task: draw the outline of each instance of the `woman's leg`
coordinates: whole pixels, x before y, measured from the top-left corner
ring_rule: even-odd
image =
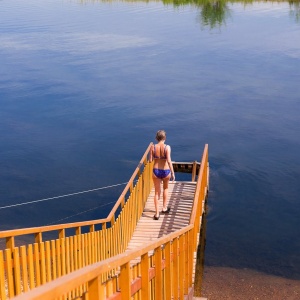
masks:
[[[161,193],[161,179],[156,177],[153,174],[153,179],[155,190],[154,200],[155,210],[156,213],[155,214],[157,218],[159,215],[159,201]]]
[[[163,180],[163,211],[166,211],[167,209],[167,204],[168,190],[168,186],[171,175],[170,174],[165,178]]]

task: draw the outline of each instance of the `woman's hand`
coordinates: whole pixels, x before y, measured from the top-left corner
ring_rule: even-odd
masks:
[[[175,174],[173,173],[171,173],[171,178],[170,179],[171,181],[175,181]]]

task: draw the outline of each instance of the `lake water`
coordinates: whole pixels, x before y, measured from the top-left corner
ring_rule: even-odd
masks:
[[[221,3],[214,7],[205,2],[184,5],[158,2],[126,1],[1,0],[0,8],[0,207],[124,182],[128,180],[149,143],[154,140],[155,132],[163,127],[167,132],[173,160],[187,161],[200,160],[205,142],[209,144],[209,158],[211,171],[207,221],[205,265],[240,269],[247,268],[288,278],[300,279],[300,116],[300,5],[285,2]],[[105,217],[125,186],[118,187],[83,195],[9,208],[0,208],[0,230]]]

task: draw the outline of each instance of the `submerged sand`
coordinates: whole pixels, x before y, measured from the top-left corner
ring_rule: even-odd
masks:
[[[222,300],[226,299],[235,300],[273,300],[300,300],[300,281],[270,275],[247,269],[236,269],[221,267],[204,267],[204,274],[202,284],[202,297],[206,297],[209,300]]]

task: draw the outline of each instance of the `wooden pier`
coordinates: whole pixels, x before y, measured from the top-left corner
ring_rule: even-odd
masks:
[[[107,218],[98,220],[15,230],[0,232],[0,238],[6,239],[6,249],[0,252],[0,300],[12,299],[16,300],[39,299],[60,299],[64,300],[77,299],[89,300],[100,299],[147,299],[152,300],[193,299],[194,291],[195,265],[203,212],[209,184],[208,145],[205,146],[201,162],[174,162],[174,171],[191,173],[191,181],[169,182],[168,205],[171,209],[170,214],[160,214],[159,220],[153,220],[154,210],[154,190],[152,180],[152,164],[147,159],[151,144],[150,144],[127,185]],[[25,234],[34,236],[36,243],[15,247],[15,239]],[[44,242],[43,232],[58,232],[58,239]],[[74,234],[66,235],[66,229],[73,230]],[[82,231],[86,226],[90,232],[83,234]]]

